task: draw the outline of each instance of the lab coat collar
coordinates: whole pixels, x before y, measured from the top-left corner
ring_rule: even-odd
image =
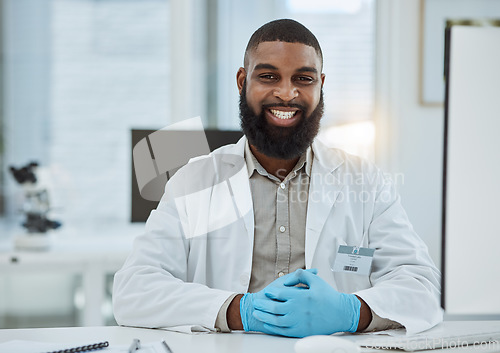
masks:
[[[313,142],[312,147],[314,154],[314,162],[319,163],[324,166],[325,171],[333,172],[344,163],[345,158],[340,150],[326,146],[322,141],[317,138]]]

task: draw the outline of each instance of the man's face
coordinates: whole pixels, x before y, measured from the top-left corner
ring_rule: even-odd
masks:
[[[243,131],[248,138],[251,145],[255,146],[257,150],[271,157],[283,159],[292,159],[300,156],[311,143],[318,131],[320,121],[323,111],[322,88],[325,76],[321,72],[321,60],[313,47],[300,43],[291,43],[275,41],[260,43],[257,48],[249,52],[247,57],[246,68],[240,68],[237,75],[237,81],[240,94],[240,112]]]

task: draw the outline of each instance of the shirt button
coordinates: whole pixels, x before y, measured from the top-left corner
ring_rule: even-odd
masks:
[[[278,277],[280,277],[284,276],[284,272],[279,272],[278,275]]]
[[[280,187],[281,189],[285,189],[286,187],[287,186],[283,183],[280,183]]]
[[[279,232],[283,232],[281,233],[285,232],[286,229],[285,226],[280,226],[279,230],[281,231]]]

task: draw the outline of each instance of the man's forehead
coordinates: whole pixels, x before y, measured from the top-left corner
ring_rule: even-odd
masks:
[[[314,66],[321,72],[321,59],[314,47],[298,42],[268,41],[260,43],[254,48],[247,53],[247,58],[249,66],[249,69],[253,69],[257,65],[264,63],[268,64],[271,63],[291,65],[304,66]]]

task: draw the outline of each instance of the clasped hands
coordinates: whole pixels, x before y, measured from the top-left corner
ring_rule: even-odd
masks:
[[[326,335],[338,332],[356,332],[359,322],[361,302],[354,294],[345,294],[337,291],[317,275],[317,269],[299,270],[279,278],[257,293],[246,293],[240,300],[240,313],[244,331],[257,331],[270,334],[294,337],[303,337],[313,335]]]

